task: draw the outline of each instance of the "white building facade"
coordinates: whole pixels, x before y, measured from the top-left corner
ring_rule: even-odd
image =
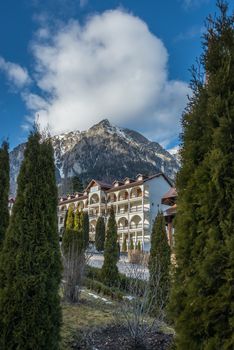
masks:
[[[150,247],[150,238],[153,222],[157,214],[158,210],[164,210],[168,207],[161,203],[162,196],[173,186],[168,178],[163,173],[159,173],[151,176],[146,176],[139,174],[136,179],[126,178],[122,181],[115,181],[110,185],[96,180],[92,180],[84,192],[65,198],[61,198],[58,205],[58,219],[59,231],[61,235],[64,229],[64,225],[67,211],[70,205],[75,210],[87,211],[89,215],[90,231],[90,241],[94,241],[95,237],[95,232],[97,220],[99,216],[103,216],[107,224],[110,206],[113,206],[115,214],[118,231],[118,239],[121,247],[126,236],[127,244],[129,246],[131,238],[135,246],[140,241],[141,246],[144,251],[149,251]]]

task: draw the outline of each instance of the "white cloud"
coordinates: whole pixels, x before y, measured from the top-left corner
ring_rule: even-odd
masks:
[[[1,71],[6,75],[7,79],[14,87],[21,88],[30,83],[30,78],[26,68],[24,68],[17,64],[4,60],[4,58],[0,56],[0,71]]]
[[[112,123],[137,129],[153,139],[165,144],[178,136],[181,113],[186,103],[186,96],[188,92],[187,84],[181,81],[168,81],[168,53],[162,41],[150,32],[147,26],[141,19],[120,10],[114,10],[90,17],[86,24],[82,26],[76,21],[72,21],[40,39],[37,35],[32,47],[33,53],[35,59],[34,76],[40,91],[37,95],[29,93],[23,94],[28,109],[31,114],[39,114],[42,127],[49,125],[53,134],[75,129],[84,130],[104,118],[108,118]]]

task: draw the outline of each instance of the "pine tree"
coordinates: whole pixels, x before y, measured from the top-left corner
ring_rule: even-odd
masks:
[[[9,171],[10,173],[9,164],[8,142],[3,142],[2,146],[0,149],[0,211],[1,215],[0,224],[0,250],[4,239],[7,227],[8,227],[9,221],[8,199],[9,191]]]
[[[134,238],[130,237],[130,245],[129,249],[132,250],[134,250],[134,246],[133,239]]]
[[[158,312],[162,310],[166,305],[168,300],[170,283],[170,276],[171,254],[170,248],[168,242],[166,231],[166,226],[164,217],[162,212],[158,212],[152,229],[151,238],[151,245],[149,263],[149,301],[151,305],[151,313],[156,316]],[[155,293],[156,288],[157,292]]]
[[[194,84],[194,95],[183,117],[182,154],[182,168],[177,179],[177,188],[179,193],[176,225],[175,248],[177,266],[175,274],[173,292],[171,297],[170,310],[175,323],[177,348],[181,350],[189,349],[194,350],[233,349],[234,345],[233,324],[234,324],[233,305],[234,237],[233,233],[234,211],[234,184],[233,180],[234,166],[234,144],[233,140],[234,130],[234,15],[229,16],[226,3],[219,1],[218,6],[222,14],[215,19],[209,18],[207,32],[204,38],[204,52],[202,56],[202,62],[207,78],[206,84]]]
[[[117,233],[117,226],[113,207],[111,207],[110,214],[107,225],[106,236],[106,238],[104,250],[104,262],[102,268],[102,276],[104,283],[105,283],[110,286],[116,285],[116,284],[118,280],[118,269],[117,264],[118,260],[118,256]]]
[[[102,251],[104,250],[105,238],[105,224],[104,219],[103,217],[99,217],[97,221],[96,227],[95,240],[95,244],[97,251]]]
[[[34,130],[29,137],[18,179],[18,188],[16,200],[14,205],[10,222],[5,238],[1,256],[0,297],[1,330],[0,335],[0,348],[11,350],[16,349],[21,350],[38,349],[59,349],[59,335],[61,320],[60,300],[58,294],[61,276],[61,266],[59,244],[59,238],[57,230],[57,192],[53,154],[53,150],[50,142],[41,140],[38,131]]]

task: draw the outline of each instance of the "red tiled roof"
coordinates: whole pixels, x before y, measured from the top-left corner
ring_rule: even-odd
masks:
[[[173,187],[169,189],[169,191],[164,194],[161,200],[161,203],[167,205],[173,205],[175,203],[176,199],[178,196],[177,192],[175,187]]]
[[[76,202],[80,200],[82,200],[88,198],[88,196],[86,195],[82,195],[84,196],[80,196],[75,198],[75,197],[73,198],[61,201],[59,201],[58,205],[60,206],[65,204],[68,203]]]
[[[162,173],[159,173],[152,175],[142,179],[144,180],[134,180],[133,182],[123,185],[115,187],[113,187],[107,191],[109,193],[118,190],[126,189],[131,187],[134,186],[140,185],[147,181],[160,176],[163,176],[167,182],[168,182],[171,187],[172,185],[172,184],[170,180],[165,176],[166,175]]]

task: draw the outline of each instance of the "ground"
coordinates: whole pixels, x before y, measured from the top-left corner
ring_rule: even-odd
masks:
[[[120,343],[121,345],[121,350],[127,350],[132,349],[132,341],[130,341],[127,330],[122,326],[116,325],[113,315],[113,311],[118,306],[116,301],[111,300],[105,297],[102,297],[84,288],[81,293],[81,302],[75,305],[63,304],[63,316],[62,339],[62,343],[61,350],[73,350],[71,349],[82,350],[86,349],[95,350],[120,350]],[[147,349],[167,350],[172,338],[172,332],[169,328],[163,330],[164,334],[155,332],[147,335],[148,343]],[[89,347],[85,344],[88,339],[89,343]],[[85,342],[81,340],[85,338]]]

